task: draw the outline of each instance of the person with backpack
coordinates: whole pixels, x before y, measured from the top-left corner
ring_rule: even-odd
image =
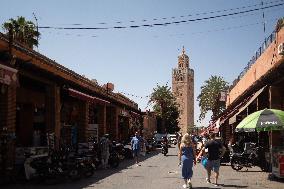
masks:
[[[109,152],[110,150],[110,142],[108,138],[108,136],[110,135],[106,134],[101,138],[100,143],[101,159],[103,169],[106,169],[107,167],[110,154]]]

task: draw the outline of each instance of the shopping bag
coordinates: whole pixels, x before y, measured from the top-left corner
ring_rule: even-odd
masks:
[[[201,162],[204,168],[208,167],[207,166],[208,158],[204,156],[201,158]]]

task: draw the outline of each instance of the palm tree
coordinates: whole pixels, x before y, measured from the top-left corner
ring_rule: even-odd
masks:
[[[222,78],[224,77],[216,76],[211,76],[208,81],[207,79],[202,87],[201,85],[201,92],[197,98],[197,101],[199,101],[199,105],[201,113],[200,112],[199,120],[200,120],[204,119],[206,114],[208,111],[212,111],[212,117],[210,118],[214,119],[218,117],[217,116],[223,112],[225,108],[225,103],[220,103],[219,98],[220,93],[228,90],[228,82],[227,82]]]
[[[175,102],[175,98],[172,93],[170,88],[167,86],[161,86],[157,85],[157,87],[153,89],[153,91],[150,97],[149,103],[154,103],[153,108],[153,109],[156,114],[158,118],[161,118],[162,124],[162,128],[167,130],[165,131],[169,132],[174,132],[179,130],[178,126],[178,122],[179,114],[177,103]]]
[[[34,44],[36,46],[38,46],[38,39],[40,35],[40,34],[37,30],[37,28],[33,22],[29,21],[28,21],[23,17],[21,16],[16,19],[14,19],[12,18],[3,24],[3,28],[7,33],[12,31],[13,39],[26,45],[30,48],[33,48]]]

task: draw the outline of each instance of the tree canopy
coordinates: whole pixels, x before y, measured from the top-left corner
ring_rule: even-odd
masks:
[[[156,116],[162,120],[162,124],[165,128],[168,133],[173,133],[177,131],[179,131],[178,123],[179,113],[177,104],[175,98],[172,93],[170,88],[167,86],[161,86],[157,85],[157,87],[153,89],[153,91],[150,97],[149,103],[154,103],[153,107],[154,113],[155,111]]]
[[[201,86],[201,92],[198,96],[196,101],[199,101],[200,112],[199,119],[200,120],[204,119],[206,114],[208,111],[212,111],[212,117],[210,118],[214,119],[224,111],[225,107],[225,102],[220,102],[219,100],[221,92],[227,92],[228,88],[229,88],[228,83],[222,78],[224,77],[216,76],[212,76],[207,80],[205,81],[203,86]]]
[[[38,46],[38,39],[40,35],[35,24],[31,21],[27,21],[24,17],[21,16],[16,19],[10,18],[12,19],[10,19],[2,25],[3,28],[7,33],[12,32],[13,38],[13,39],[26,45],[30,48],[33,48],[33,46]]]
[[[276,26],[276,32],[278,32],[284,25],[284,17],[279,19],[278,20]]]

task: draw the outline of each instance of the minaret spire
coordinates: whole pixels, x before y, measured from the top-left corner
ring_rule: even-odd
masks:
[[[185,54],[185,49],[183,45],[182,54]]]

